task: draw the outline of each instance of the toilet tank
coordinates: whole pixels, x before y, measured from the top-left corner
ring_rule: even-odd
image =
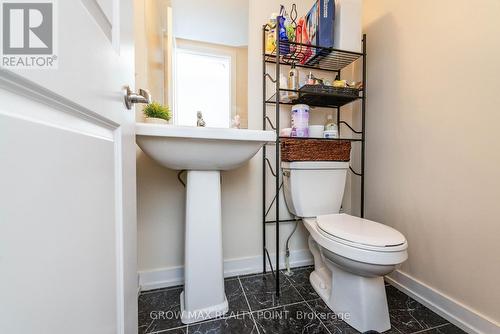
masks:
[[[299,162],[282,162],[283,181],[285,200],[289,211],[294,215],[298,217],[316,217],[320,215],[339,213],[341,207],[346,181],[347,171],[349,167],[349,162],[329,161],[303,161]]]

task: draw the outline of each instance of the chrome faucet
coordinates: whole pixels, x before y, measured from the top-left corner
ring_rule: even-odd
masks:
[[[205,121],[203,119],[202,113],[201,111],[197,111],[197,127],[205,127],[206,125]]]

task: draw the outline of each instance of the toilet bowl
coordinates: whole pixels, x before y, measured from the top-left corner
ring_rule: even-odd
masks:
[[[407,260],[407,241],[401,233],[391,227],[365,219],[339,213],[342,201],[349,164],[345,162],[306,161],[308,162],[282,162],[285,198],[289,211],[296,216],[303,218],[303,223],[310,234],[308,242],[314,261],[314,270],[310,276],[310,282],[315,290],[328,306],[343,320],[359,331],[363,332],[371,330],[382,332],[391,329],[383,277],[396,269],[398,265]]]

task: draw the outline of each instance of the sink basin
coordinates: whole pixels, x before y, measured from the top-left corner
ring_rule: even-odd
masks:
[[[223,256],[222,246],[221,185],[220,171],[236,168],[252,158],[265,143],[275,141],[275,132],[269,131],[171,126],[172,125],[137,123],[136,128],[136,142],[145,153],[161,165],[170,169],[187,170],[185,222],[185,243],[184,290],[180,295],[181,313],[181,321],[186,324],[220,316],[228,312],[228,303],[224,291]]]
[[[193,127],[138,123],[136,127],[136,133],[137,143],[146,154],[163,166],[171,169],[180,170],[229,170],[239,167],[256,154],[265,142],[275,141],[275,133],[271,131]]]

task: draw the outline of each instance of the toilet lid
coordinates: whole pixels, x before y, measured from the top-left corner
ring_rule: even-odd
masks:
[[[388,226],[365,219],[344,214],[330,214],[330,215],[317,216],[317,223],[319,228],[328,234],[334,237],[343,239],[350,242],[371,246],[380,247],[388,247],[401,245],[405,243],[406,241],[405,237],[398,231]]]

